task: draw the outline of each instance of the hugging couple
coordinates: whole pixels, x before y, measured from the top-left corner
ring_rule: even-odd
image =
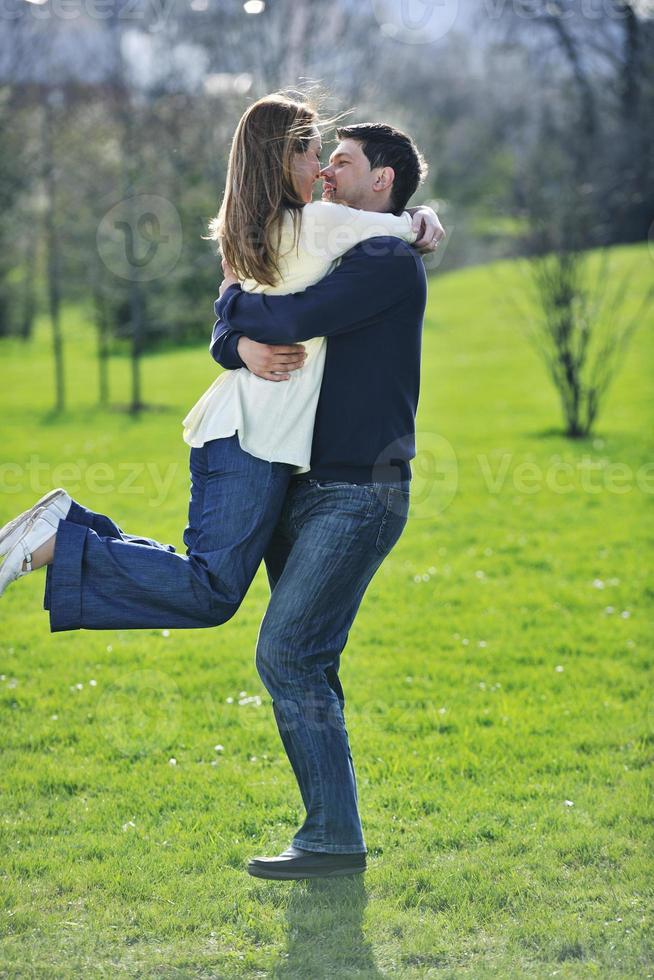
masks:
[[[256,668],[271,697],[275,719],[306,808],[306,819],[282,855],[252,858],[247,871],[262,878],[298,879],[364,872],[367,852],[359,816],[355,775],[344,718],[344,694],[339,678],[340,656],[368,583],[400,537],[407,520],[418,396],[422,320],[426,301],[426,276],[419,252],[434,249],[445,233],[432,209],[405,209],[427,170],[413,140],[388,125],[366,123],[338,129],[339,144],[322,168],[321,120],[307,99],[279,92],[252,104],[239,122],[231,148],[224,200],[208,236],[220,242],[224,271],[210,351],[225,369],[184,419],[184,439],[190,446],[191,488],[183,555],[151,538],[127,534],[110,518],[85,508],[62,489],[55,489],[0,530],[0,592],[35,568],[47,565],[44,602],[52,632],[79,629],[193,628],[222,625],[236,613],[263,558],[272,595],[257,637]],[[323,179],[322,201],[312,202],[313,185]]]

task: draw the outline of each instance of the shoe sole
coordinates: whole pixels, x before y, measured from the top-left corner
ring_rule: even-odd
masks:
[[[32,554],[57,532],[58,520],[53,524],[52,519],[48,514],[47,505],[38,509],[22,523],[19,529],[20,533],[17,540],[6,554],[0,566],[0,597],[2,597],[10,584],[32,571],[31,565],[23,572],[22,567],[23,561],[29,557],[31,563]],[[37,525],[43,524],[38,533],[33,534]]]
[[[329,871],[309,871],[302,873],[298,872],[270,871],[260,868],[248,866],[247,870],[249,874],[255,877],[273,880],[300,880],[310,878],[315,878],[341,876],[363,873],[367,870],[366,866],[358,867],[334,869]]]
[[[23,522],[27,520],[35,514],[37,510],[50,504],[66,492],[61,489],[56,489],[45,495],[31,507],[7,523],[0,530],[0,556],[6,555],[14,544],[7,544],[11,537]]]

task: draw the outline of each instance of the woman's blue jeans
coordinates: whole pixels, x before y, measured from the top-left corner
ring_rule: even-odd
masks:
[[[399,538],[406,524],[409,506],[409,482],[354,484],[294,479],[265,558],[272,594],[259,632],[256,661],[260,676],[273,701],[273,708],[279,732],[296,777],[306,811],[306,819],[292,841],[298,848],[335,853],[366,853],[358,807],[356,780],[344,717],[345,700],[338,673],[342,650],[366,589],[372,577]]]
[[[216,626],[229,620],[239,607],[263,558],[282,509],[293,466],[281,463],[269,463],[242,451],[237,436],[215,440],[190,451],[191,490],[187,525],[183,537],[187,555],[177,554],[173,546],[149,538],[124,533],[112,519],[86,509],[74,500],[65,520],[58,524],[53,563],[47,568],[44,608],[49,609],[51,632],[79,629],[191,628]]]

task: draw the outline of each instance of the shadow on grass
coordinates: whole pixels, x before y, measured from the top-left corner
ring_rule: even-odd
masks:
[[[180,406],[172,404],[142,403],[136,412],[129,403],[112,403],[104,406],[94,404],[77,406],[60,411],[54,409],[38,410],[32,413],[32,420],[45,427],[86,422],[91,417],[96,420],[118,415],[134,419],[136,421],[146,419],[151,415],[166,415],[177,416],[181,410]],[[27,417],[27,410],[21,409],[22,416]]]
[[[607,438],[600,432],[593,432],[589,435],[568,435],[563,426],[553,426],[544,429],[524,432],[522,434],[528,438],[535,438],[545,440],[551,439],[558,440],[566,440],[572,445],[582,445],[585,443],[592,444],[594,439],[599,438]]]
[[[333,879],[309,880],[296,886],[289,897],[286,913],[288,925],[288,943],[286,952],[271,974],[275,980],[303,979],[321,980],[328,978],[352,976],[383,979],[385,975],[376,968],[371,947],[363,933],[363,916],[368,899],[363,876],[356,875]]]

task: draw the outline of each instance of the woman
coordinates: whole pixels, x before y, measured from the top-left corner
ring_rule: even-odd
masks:
[[[47,564],[44,608],[50,609],[50,630],[171,627],[192,628],[222,624],[235,614],[258,568],[276,524],[292,473],[309,469],[311,438],[325,355],[324,338],[308,340],[306,363],[283,384],[262,380],[244,369],[221,375],[184,419],[184,437],[190,445],[191,496],[184,540],[187,555],[177,554],[172,546],[125,533],[109,518],[86,509],[61,489],[53,491],[0,530],[0,595],[11,582]],[[246,289],[281,293],[301,290],[331,271],[338,256],[363,239],[384,234],[416,241],[410,215],[373,214],[323,202],[311,203],[312,187],[320,172],[321,139],[317,113],[310,104],[277,93],[253,103],[239,122],[231,149],[224,200],[218,217],[209,225],[212,237],[220,238],[223,255]]]

